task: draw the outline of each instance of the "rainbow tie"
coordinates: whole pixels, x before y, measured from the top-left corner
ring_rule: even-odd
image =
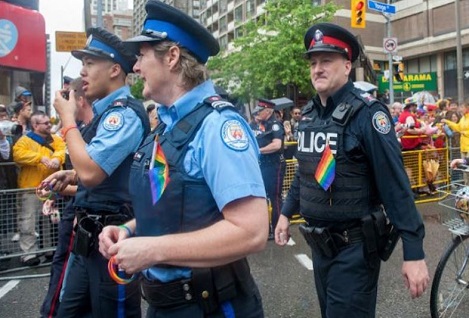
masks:
[[[166,187],[170,180],[169,175],[169,167],[166,160],[163,150],[159,142],[159,134],[155,138],[153,152],[150,164],[149,170],[149,174],[153,204],[156,204],[161,197]]]

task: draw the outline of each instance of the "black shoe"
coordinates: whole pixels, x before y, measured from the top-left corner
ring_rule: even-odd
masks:
[[[22,265],[25,266],[36,266],[40,264],[40,259],[37,257],[33,257],[35,258],[31,258],[25,261],[22,261]]]

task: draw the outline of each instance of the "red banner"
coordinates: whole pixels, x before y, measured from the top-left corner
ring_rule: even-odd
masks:
[[[45,22],[43,17],[39,12],[27,9],[0,1],[0,67],[8,67],[31,71],[46,72],[46,41]]]

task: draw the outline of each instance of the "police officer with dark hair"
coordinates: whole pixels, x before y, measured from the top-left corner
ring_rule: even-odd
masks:
[[[137,49],[138,59],[133,70],[145,79],[143,94],[160,104],[158,111],[160,122],[156,129],[148,136],[134,157],[130,178],[131,192],[136,219],[122,227],[106,226],[100,236],[100,251],[129,274],[142,272],[141,287],[149,306],[146,317],[263,317],[262,301],[246,260],[247,255],[261,250],[266,246],[268,218],[264,187],[258,163],[259,149],[247,122],[235,111],[233,105],[223,100],[216,93],[213,82],[209,80],[205,64],[208,58],[220,52],[218,42],[204,27],[186,14],[162,2],[149,0],[146,5],[147,16],[141,35],[129,40],[129,44]]]
[[[76,107],[74,91],[70,91],[69,101],[62,97],[63,90],[56,92],[54,106],[62,121],[61,136],[67,143],[69,154],[74,170],[65,170],[54,174],[44,180],[42,184],[43,188],[60,191],[70,184],[78,184],[74,205],[77,222],[73,251],[76,256],[69,266],[70,274],[65,283],[64,293],[57,317],[81,317],[84,309],[91,308],[93,317],[115,317],[123,314],[127,317],[141,317],[139,285],[137,281],[120,286],[113,281],[108,272],[108,261],[98,251],[98,236],[104,226],[112,224],[119,225],[133,218],[133,214],[129,192],[129,178],[131,162],[134,154],[146,134],[150,131],[148,117],[142,103],[131,97],[129,88],[125,83],[126,77],[135,62],[135,55],[126,49],[118,37],[101,28],[92,28],[87,31],[88,39],[85,49],[72,51],[74,57],[81,60],[83,65],[80,74],[83,83],[82,87],[86,98],[94,101],[92,105],[94,114],[93,121],[80,133],[76,123]]]
[[[349,77],[353,63],[359,55],[359,44],[351,33],[339,26],[328,23],[321,23],[311,26],[305,36],[306,56],[310,64],[311,81],[318,94],[309,104],[304,107],[299,127],[298,151],[297,156],[299,166],[283,208],[275,233],[277,245],[285,246],[289,235],[289,217],[299,211],[308,224],[300,226],[300,230],[312,249],[315,283],[323,317],[374,317],[381,259],[386,260],[399,234],[403,242],[404,260],[402,268],[405,284],[413,298],[421,296],[428,286],[429,278],[423,249],[424,225],[415,205],[409,181],[404,169],[400,148],[387,107],[367,93],[355,88]]]
[[[274,239],[274,231],[277,224],[282,203],[282,189],[286,166],[285,160],[283,155],[284,129],[282,123],[277,120],[274,113],[275,103],[267,99],[260,98],[253,112],[254,120],[251,124],[251,127],[255,133],[261,154],[259,158],[259,162],[266,191],[267,196],[270,202],[271,210],[270,218],[269,239]]]

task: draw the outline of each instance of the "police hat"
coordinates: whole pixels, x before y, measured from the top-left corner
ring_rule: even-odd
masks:
[[[254,109],[252,113],[255,114],[256,114],[262,110],[267,109],[274,109],[275,107],[275,103],[267,99],[261,98],[259,98],[258,101],[257,105]]]
[[[136,56],[126,48],[121,40],[115,35],[100,27],[87,29],[87,33],[88,39],[85,48],[80,50],[74,50],[70,53],[77,59],[81,60],[86,56],[90,56],[102,59],[107,59],[119,64],[125,73],[130,73],[136,61]]]
[[[140,35],[125,41],[131,46],[134,51],[139,50],[139,44],[143,42],[151,42],[167,40],[176,42],[187,50],[196,57],[198,61],[204,64],[207,62],[209,56],[214,56],[220,51],[219,43],[205,27],[185,13],[169,5],[157,0],[149,0],[145,6],[147,16],[144,22],[143,29]]]
[[[305,54],[309,57],[311,53],[320,52],[330,52],[342,54],[352,62],[356,60],[359,54],[359,44],[354,35],[347,30],[337,25],[330,23],[319,23],[310,27],[306,33],[304,40],[305,48],[307,50]]]

